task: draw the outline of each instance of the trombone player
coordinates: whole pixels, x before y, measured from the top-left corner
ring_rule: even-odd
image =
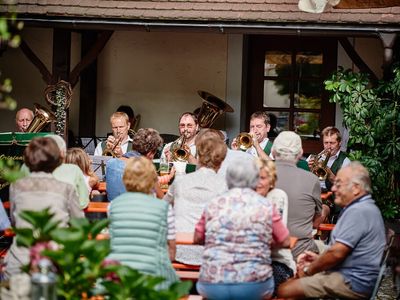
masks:
[[[247,149],[246,152],[254,156],[266,159],[270,159],[269,156],[271,154],[272,142],[268,138],[268,133],[271,127],[269,115],[265,112],[261,111],[257,111],[252,114],[250,118],[250,134],[252,138],[252,146]],[[239,144],[236,137],[231,144],[231,148],[234,150],[239,150]]]
[[[109,136],[106,140],[98,144],[93,155],[100,156],[104,155],[108,153],[115,157],[120,157],[127,152],[132,150],[132,139],[128,135],[128,131],[130,127],[129,117],[126,113],[122,112],[116,112],[111,115],[110,120],[111,125],[113,134]]]

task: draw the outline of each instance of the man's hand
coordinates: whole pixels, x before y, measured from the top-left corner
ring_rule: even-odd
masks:
[[[170,150],[170,146],[166,146],[168,147],[165,147],[164,152],[164,154],[168,162],[172,161],[172,156]]]
[[[304,269],[305,267],[309,267],[313,261],[314,261],[318,258],[318,254],[315,253],[311,251],[305,251],[305,252],[299,255],[297,259],[297,274],[299,278],[303,277],[308,275],[304,273]]]
[[[231,149],[234,150],[238,150],[239,148],[237,142],[237,138],[234,138],[231,144]]]

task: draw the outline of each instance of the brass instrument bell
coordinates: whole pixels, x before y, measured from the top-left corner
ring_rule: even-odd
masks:
[[[37,103],[34,103],[35,110],[34,113],[34,117],[30,124],[26,130],[26,132],[31,133],[36,133],[41,131],[47,124],[56,120],[55,116],[51,110]]]
[[[325,149],[318,154],[312,156],[314,159],[313,165],[311,166],[310,171],[316,175],[320,181],[325,181],[328,175],[327,164],[331,155],[330,151],[329,149]]]
[[[241,132],[236,138],[236,142],[239,149],[243,151],[245,151],[251,147],[253,146],[253,140],[252,135],[246,132]]]
[[[233,108],[223,100],[207,92],[199,90],[198,92],[199,96],[203,99],[203,103],[197,116],[198,120],[199,126],[203,128],[210,128],[217,118],[219,116],[225,112],[234,112]]]
[[[179,138],[172,143],[170,149],[172,161],[176,161],[187,162],[188,159],[190,154],[190,148],[185,144],[186,140],[186,130]]]
[[[115,140],[111,149],[106,146],[102,154],[102,156],[107,156],[118,157],[118,156],[115,152],[116,147],[119,145],[121,145],[122,140],[122,136],[117,136]],[[105,142],[107,143],[107,139]]]

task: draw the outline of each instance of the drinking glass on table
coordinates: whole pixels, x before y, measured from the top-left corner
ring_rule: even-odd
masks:
[[[170,167],[168,161],[164,159],[160,159],[159,168],[159,172],[160,176],[169,175],[170,171]],[[168,183],[163,183],[159,186],[161,186],[161,189],[168,189]]]

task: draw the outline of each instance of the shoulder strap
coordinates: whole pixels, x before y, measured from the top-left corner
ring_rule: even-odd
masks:
[[[270,155],[272,146],[273,144],[269,139],[264,149],[262,150],[268,155]]]
[[[128,141],[127,152],[128,152],[132,151],[132,141]]]

